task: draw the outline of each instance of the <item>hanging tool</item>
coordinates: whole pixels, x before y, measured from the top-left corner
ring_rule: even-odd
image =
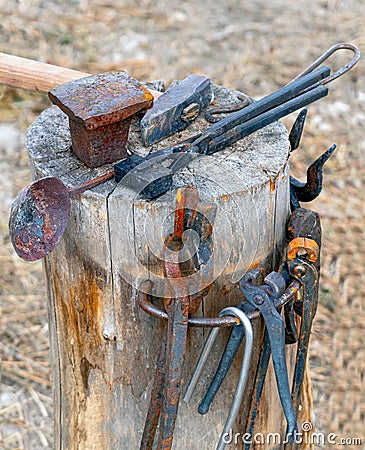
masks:
[[[336,149],[337,146],[334,144],[315,160],[307,169],[307,180],[305,184],[290,176],[290,198],[292,211],[300,207],[300,202],[309,202],[318,197],[322,190],[323,176],[323,166],[332,155]]]
[[[181,389],[181,379],[185,356],[188,319],[189,314],[197,311],[202,299],[209,292],[213,271],[212,259],[213,255],[212,239],[213,225],[216,209],[215,205],[200,202],[198,192],[192,187],[179,188],[176,197],[176,205],[174,225],[174,232],[164,240],[169,253],[164,262],[167,286],[164,304],[168,317],[167,325],[161,345],[150,403],[145,423],[140,449],[145,450],[152,449],[155,437],[157,425],[160,418],[160,428],[157,449],[162,450],[171,449]],[[188,242],[182,240],[186,229],[194,229],[199,235],[200,239],[196,254],[183,262],[179,262],[179,252],[183,246],[188,247]],[[199,273],[193,285],[187,276],[192,270]]]
[[[312,292],[313,296],[306,295],[306,313],[303,314],[304,307],[302,299],[300,302],[292,300],[284,305],[289,309],[285,314],[285,323],[286,327],[285,342],[290,343],[298,342],[296,366],[291,393],[292,402],[295,415],[298,418],[299,401],[302,390],[306,354],[308,347],[308,341],[318,301],[317,289],[320,259],[319,252],[321,241],[321,231],[319,215],[313,211],[300,208],[291,213],[287,226],[287,242],[286,259],[281,266],[281,275],[288,280],[287,276],[302,282],[301,278],[306,272],[303,264],[315,265],[308,270],[308,277],[306,281],[314,282],[313,286],[307,285],[306,293]],[[247,431],[249,435],[253,435],[258,406],[265,380],[270,353],[270,349],[267,332],[265,332],[264,343],[258,366],[258,370],[253,394]],[[286,439],[288,440],[287,449],[292,449],[294,435],[292,429],[288,426]],[[302,318],[300,332],[298,336],[294,319],[294,310]],[[245,444],[245,450],[249,449],[251,445]],[[302,259],[296,259],[299,253]]]
[[[218,313],[218,317],[227,316],[231,315],[238,318],[240,323],[236,325],[244,328],[245,343],[244,354],[241,365],[241,369],[232,404],[223,430],[220,437],[216,450],[224,450],[226,445],[224,441],[224,436],[228,434],[232,428],[237,417],[244,393],[247,381],[251,361],[253,344],[253,331],[251,323],[245,313],[238,308],[234,307],[227,307]],[[187,404],[190,400],[210,352],[217,336],[219,328],[212,328],[203,348],[189,383],[183,399]]]
[[[294,321],[293,298],[288,299],[284,294],[285,286],[290,286],[294,279],[299,280],[298,274],[302,273],[300,267],[295,277],[296,270],[293,263],[288,267],[289,262],[295,260],[298,265],[303,266],[302,262],[296,259],[298,254],[307,259],[312,265],[315,260],[316,270],[319,274],[319,248],[321,241],[321,233],[318,213],[301,208],[296,210],[291,214],[287,227],[287,260],[282,263],[280,275],[275,272],[270,273],[264,280],[265,286],[253,286],[251,280],[258,277],[258,268],[241,279],[240,285],[247,299],[251,298],[251,302],[241,302],[237,307],[246,313],[249,317],[253,317],[255,310],[266,303],[270,306],[269,313],[264,314],[269,321],[272,339],[276,339],[274,362],[280,396],[283,402],[284,411],[289,423],[288,430],[292,437],[296,429],[295,425],[298,412],[298,395],[303,378],[303,356],[298,357],[297,381],[292,389],[293,401],[294,406],[291,405],[290,394],[285,365],[284,343],[293,343],[298,340],[296,326]],[[198,411],[203,414],[207,413],[210,405],[223,381],[243,339],[244,331],[241,325],[236,325],[232,330],[226,345],[219,364],[204,398],[200,404]],[[272,344],[268,330],[266,330],[259,360],[247,432],[253,434],[258,405],[262,393],[271,352]],[[302,355],[307,348],[311,324],[310,318],[313,318],[315,309],[307,295],[306,314],[303,313],[303,302],[296,302],[295,309],[300,316],[306,318],[302,323],[302,327],[299,339],[298,347],[303,349],[297,353]],[[289,310],[285,315],[285,335],[283,331],[284,323],[280,316],[273,311],[283,306]],[[190,399],[192,392],[190,383],[185,398]],[[197,376],[194,372],[191,383],[194,387]],[[203,352],[209,351],[205,346]],[[260,304],[264,296],[264,302]]]
[[[271,272],[269,280],[266,276],[262,286],[255,286],[252,282],[258,278],[259,274],[259,270],[255,269],[247,273],[240,281],[240,287],[248,302],[253,306],[260,310],[263,316],[266,328],[264,341],[265,351],[261,354],[261,358],[259,364],[259,371],[263,373],[262,384],[267,370],[270,353],[271,353],[280,398],[288,426],[288,435],[292,440],[297,429],[296,416],[291,399],[288,374],[286,363],[285,350],[285,326],[282,318],[276,309],[274,299],[279,296],[275,294],[275,290],[285,290],[285,281],[283,277],[275,272]],[[261,388],[258,393],[261,395]]]

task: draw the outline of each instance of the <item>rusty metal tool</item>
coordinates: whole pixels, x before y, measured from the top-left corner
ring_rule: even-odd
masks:
[[[186,349],[186,343],[188,319],[189,314],[196,311],[199,307],[202,298],[208,293],[211,284],[205,282],[211,279],[213,267],[211,262],[212,252],[212,226],[216,210],[215,205],[200,203],[197,191],[190,187],[185,187],[178,190],[176,198],[176,205],[174,225],[174,232],[166,237],[165,244],[169,251],[169,261],[165,260],[165,273],[167,284],[164,302],[165,309],[168,315],[168,320],[161,346],[151,397],[140,448],[142,450],[151,449],[154,442],[157,425],[160,418],[160,428],[157,447],[159,450],[171,448],[181,389],[181,378]],[[178,253],[183,244],[183,235],[186,229],[192,229],[200,233],[200,242],[194,258],[180,263]],[[192,286],[184,278],[191,270],[195,270],[200,268],[201,276],[196,285]],[[184,247],[189,245],[184,241]]]
[[[191,74],[176,85],[166,90],[154,103],[153,108],[146,112],[140,123],[142,138],[147,146],[151,145],[173,134],[186,128],[212,101],[214,97],[212,80],[208,77],[199,75]]]
[[[291,207],[293,210],[301,206],[299,202],[309,202],[318,197],[322,190],[323,178],[323,169],[324,165],[336,150],[337,146],[334,144],[315,160],[307,169],[307,181],[304,183],[299,181],[291,176],[290,179],[290,189]]]
[[[307,361],[309,342],[313,321],[316,314],[318,302],[319,272],[317,269],[319,259],[320,247],[314,239],[306,238],[304,242],[293,240],[289,245],[287,257],[288,268],[291,276],[301,282],[302,286],[301,308],[298,314],[302,317],[298,339],[298,343],[291,398],[296,415],[298,415],[302,394],[305,369]],[[293,449],[293,443],[289,442],[285,445],[285,450]],[[320,234],[320,230],[317,229],[315,233]],[[316,223],[320,226],[319,222]]]
[[[123,71],[118,72],[110,72],[75,80],[52,89],[49,93],[49,99],[68,115],[73,150],[81,161],[91,168],[98,167],[127,157],[126,144],[131,120],[137,113],[151,108],[153,104],[153,96],[141,83]]]
[[[287,226],[287,241],[286,260],[282,263],[281,270],[281,274],[284,278],[289,277],[300,281],[302,287],[303,285],[299,275],[305,272],[301,269],[302,261],[295,260],[298,265],[299,269],[294,268],[293,260],[300,254],[313,264],[315,265],[315,271],[319,276],[319,270],[320,258],[319,251],[321,243],[321,231],[319,215],[313,211],[300,208],[294,211],[290,216]],[[286,311],[285,318],[286,331],[285,338],[285,343],[294,343],[298,341],[298,345],[296,366],[297,368],[292,387],[291,394],[293,406],[296,417],[298,416],[299,402],[303,382],[304,372],[304,365],[303,355],[298,360],[298,356],[303,354],[303,348],[308,349],[308,341],[312,323],[315,313],[318,297],[313,298],[315,305],[310,304],[307,297],[305,321],[303,318],[303,301],[294,303],[294,299],[284,305],[290,310]],[[250,416],[247,431],[250,435],[253,435],[258,406],[261,396],[265,380],[270,354],[270,349],[267,332],[265,332],[263,348],[260,357],[251,407]],[[299,337],[297,333],[296,326],[294,322],[294,310],[302,317],[301,330]],[[287,438],[293,438],[292,430],[288,427],[287,434]],[[245,450],[249,449],[251,445],[245,444]],[[288,443],[288,450],[293,445]],[[317,289],[315,283],[312,288]],[[305,336],[305,343],[302,336]],[[318,275],[316,282],[318,285]],[[307,289],[312,289],[309,285]],[[296,272],[296,276],[292,275]],[[287,316],[289,312],[290,317]]]
[[[150,402],[146,417],[140,446],[140,450],[152,450],[154,442],[162,407],[164,391],[164,383],[166,370],[166,348],[168,325],[164,324],[164,330],[158,358],[156,365],[156,371],[151,392]]]
[[[9,232],[12,244],[18,256],[27,261],[34,261],[42,258],[48,255],[56,246],[64,234],[68,221],[70,213],[70,196],[77,195],[102,183],[113,178],[114,170],[73,188],[67,188],[58,178],[52,177],[48,177],[37,180],[26,187],[19,193],[13,201],[10,207],[9,222]]]
[[[253,344],[253,331],[251,323],[249,319],[243,311],[235,307],[227,307],[218,313],[218,317],[226,316],[235,316],[240,322],[235,326],[242,326],[244,329],[245,342],[244,355],[242,359],[240,373],[234,396],[233,401],[217,446],[215,450],[224,450],[226,444],[224,441],[224,437],[230,430],[233,426],[236,418],[238,414],[246,386],[251,360]],[[218,333],[219,328],[213,328],[210,333],[205,343],[189,383],[183,399],[187,404],[190,400],[210,352]]]

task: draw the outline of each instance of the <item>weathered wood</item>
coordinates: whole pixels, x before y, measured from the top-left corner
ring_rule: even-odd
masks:
[[[132,191],[111,181],[72,199],[70,223],[60,244],[44,263],[47,278],[55,405],[55,449],[138,449],[140,441],[162,332],[162,324],[139,309],[136,296],[137,278],[154,278],[157,296],[159,284],[155,274],[162,273],[156,259],[161,249],[161,237],[171,231],[174,205],[174,192],[170,192],[157,201],[149,202],[135,199]],[[174,177],[174,188],[187,183],[197,186],[202,201],[216,201],[218,212],[214,225],[215,256],[218,267],[213,288],[197,314],[212,317],[225,306],[236,304],[243,298],[235,283],[249,267],[260,265],[268,271],[277,266],[284,245],[285,225],[289,212],[288,177],[288,137],[284,126],[275,123],[211,157],[196,161]],[[180,405],[175,436],[175,449],[211,449],[215,447],[224,424],[240,370],[240,363],[237,359],[207,415],[199,416],[197,407],[212,376],[228,333],[225,329],[216,341],[210,360],[191,403]],[[34,177],[57,176],[68,186],[72,187],[110,168],[89,170],[71,154],[67,117],[54,107],[43,113],[29,129],[27,143]],[[269,386],[265,391],[256,429],[262,432],[286,432],[272,375],[269,375]],[[196,328],[189,330],[187,359],[184,374],[184,385],[188,381],[208,331]],[[249,406],[252,383],[248,385],[248,391],[233,433],[243,435]],[[137,124],[132,124],[129,145],[143,156],[147,150],[141,143]],[[216,103],[221,104],[236,100],[236,92],[215,87]],[[181,140],[208,125],[200,117],[193,125],[178,135]],[[256,347],[262,332],[261,323],[255,323]],[[162,148],[174,142],[173,137],[151,148]],[[256,371],[254,355],[252,374]],[[242,449],[242,445],[228,447]]]

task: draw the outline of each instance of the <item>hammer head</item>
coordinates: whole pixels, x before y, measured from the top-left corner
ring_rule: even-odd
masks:
[[[152,109],[146,113],[140,123],[141,127],[142,138],[147,146],[151,145],[175,133],[184,129],[210,104],[213,99],[213,84],[211,79],[205,76],[191,74],[177,85],[170,88],[157,99],[156,99]]]
[[[92,76],[69,82],[58,87],[49,92],[49,96],[52,102],[62,109],[69,117],[71,135],[73,151],[89,168],[98,167],[107,163],[111,163],[128,156],[125,147],[128,135],[131,118],[138,112],[152,107],[153,101],[153,96],[141,83],[124,72],[118,71]]]

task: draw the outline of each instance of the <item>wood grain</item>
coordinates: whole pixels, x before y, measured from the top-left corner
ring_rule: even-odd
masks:
[[[3,53],[0,52],[0,84],[16,88],[43,93],[47,93],[52,89],[65,83],[85,77],[91,76],[91,74],[57,66]],[[152,89],[148,89],[156,99],[161,93]]]

